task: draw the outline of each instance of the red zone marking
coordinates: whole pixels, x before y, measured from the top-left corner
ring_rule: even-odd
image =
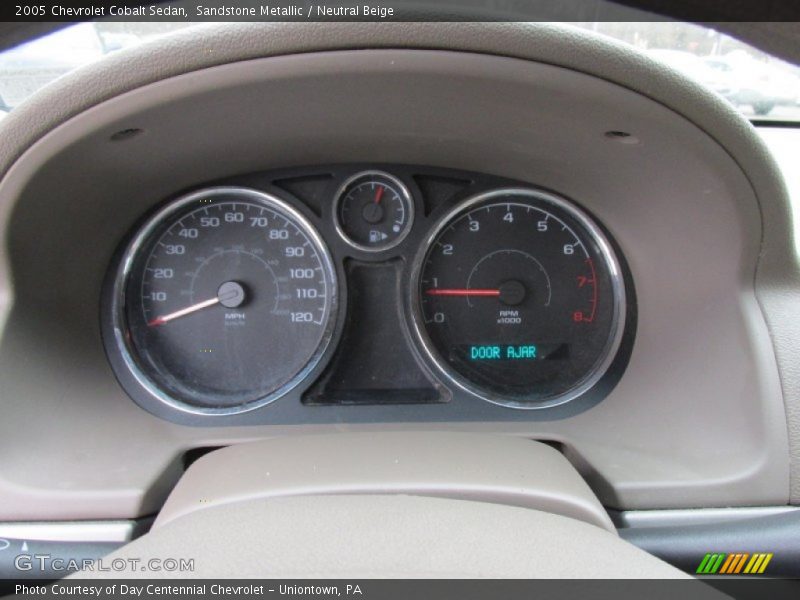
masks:
[[[597,305],[598,292],[597,287],[597,282],[595,268],[593,262],[591,258],[587,258],[586,261],[589,265],[591,270],[592,275],[591,279],[593,288],[593,296],[591,301],[592,307],[592,311],[590,319],[584,319],[585,322],[593,322],[595,316]]]

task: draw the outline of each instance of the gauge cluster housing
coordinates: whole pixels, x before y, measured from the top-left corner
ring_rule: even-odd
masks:
[[[442,370],[426,345],[420,311],[414,309],[418,274],[413,268],[427,252],[435,225],[469,201],[507,189],[551,196],[528,183],[475,172],[401,164],[344,164],[306,167],[259,172],[208,182],[169,198],[144,217],[121,244],[106,276],[100,314],[106,351],[118,380],[134,401],[153,414],[177,423],[203,426],[347,422],[518,420],[556,420],[582,412],[603,399],[623,374],[634,342],[636,318],[634,282],[618,247],[612,241],[627,302],[621,306],[623,324],[602,373],[567,402],[522,406],[539,410],[514,410],[494,396],[470,390],[446,369]],[[330,254],[336,273],[338,309],[331,314],[332,337],[296,383],[267,402],[258,402],[216,411],[196,409],[172,399],[137,368],[134,349],[124,341],[131,338],[123,313],[126,268],[137,259],[131,253],[142,245],[142,232],[157,228],[160,216],[177,203],[193,202],[200,209],[220,190],[251,190],[283,202],[303,216]],[[407,191],[415,215],[400,239],[379,249],[352,243],[337,218],[337,207],[353,182],[377,174]],[[502,246],[506,242],[503,238],[492,241]],[[261,350],[251,344],[252,353]]]

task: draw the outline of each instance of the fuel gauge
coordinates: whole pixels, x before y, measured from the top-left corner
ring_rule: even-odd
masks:
[[[352,246],[363,251],[373,252],[386,250],[399,244],[410,231],[414,215],[413,201],[407,188],[399,179],[382,171],[365,171],[357,174],[347,180],[340,189],[334,202],[334,221],[339,234]]]

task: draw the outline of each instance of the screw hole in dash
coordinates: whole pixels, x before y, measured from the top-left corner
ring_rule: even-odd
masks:
[[[612,130],[604,133],[605,137],[611,140],[616,141],[623,144],[633,145],[639,143],[639,139],[630,133],[624,131],[616,130]]]
[[[110,141],[121,141],[129,139],[137,136],[145,130],[138,128],[129,128],[118,131],[110,136]]]

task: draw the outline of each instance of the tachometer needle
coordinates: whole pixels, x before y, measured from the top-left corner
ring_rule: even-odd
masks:
[[[220,302],[219,296],[203,301],[168,314],[156,318],[151,320],[147,323],[150,327],[162,325],[173,320],[187,315],[208,307],[215,305]]]
[[[456,296],[465,297],[474,296],[495,297],[499,297],[501,293],[499,289],[448,289],[434,288],[426,291],[426,295],[439,296]]]

